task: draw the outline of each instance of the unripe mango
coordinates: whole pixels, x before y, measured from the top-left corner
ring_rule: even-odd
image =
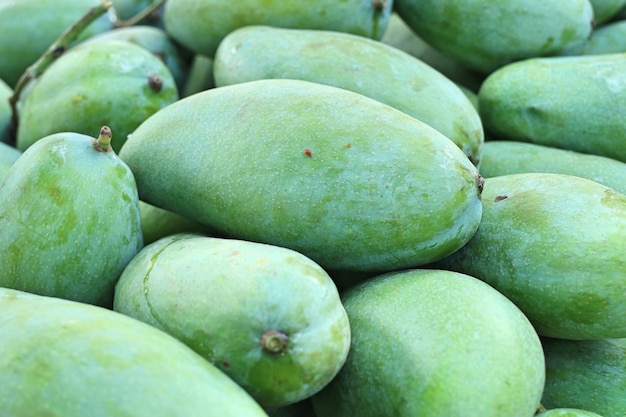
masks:
[[[557,408],[541,412],[535,415],[535,417],[605,417],[598,414],[588,411],[580,409],[570,408]]]
[[[221,86],[268,78],[286,78],[310,81],[342,88],[362,94],[398,109],[426,123],[441,132],[459,146],[474,164],[478,164],[484,138],[482,124],[478,113],[463,91],[449,79],[420,60],[396,48],[365,37],[332,31],[278,28],[266,26],[249,26],[233,31],[222,40],[214,58],[214,74],[216,85]]]
[[[593,8],[594,16],[594,25],[600,25],[614,17],[618,12],[626,6],[626,0],[589,0]]]
[[[507,65],[489,75],[479,90],[479,110],[486,132],[499,139],[516,140],[609,157],[626,163],[626,117],[626,53],[564,57],[534,58]]]
[[[346,363],[333,381],[312,398],[317,415],[327,417],[431,417],[452,416],[475,417],[532,417],[539,405],[545,377],[544,357],[538,336],[528,320],[514,304],[487,284],[471,277],[449,271],[424,269],[393,272],[375,277],[341,294],[348,315],[352,331],[352,342]]]
[[[300,80],[274,79],[254,81],[211,89],[182,99],[153,115],[134,131],[120,152],[120,157],[132,168],[142,200],[213,227],[226,236],[282,246],[301,252],[328,269],[387,270],[420,264],[444,257],[464,245],[477,229],[481,213],[480,192],[482,181],[476,168],[453,142],[430,126],[383,103],[344,89]]]
[[[13,94],[13,90],[9,87],[7,83],[0,79],[0,142],[13,144],[14,140],[12,136],[12,113],[12,109],[9,100]]]
[[[626,249],[626,195],[587,179],[563,174],[543,173],[522,173],[486,178],[483,195],[483,216],[477,232],[467,245],[436,265],[471,275],[488,283],[512,300],[529,318],[540,335],[568,339],[597,339],[626,337],[626,304],[623,299],[626,286],[626,264],[623,259]]]
[[[581,53],[584,55],[597,55],[617,53],[621,53],[626,52],[626,20],[621,20],[603,25],[594,30],[590,39]]]
[[[165,3],[163,17],[166,30],[176,40],[188,49],[212,58],[221,40],[229,33],[244,26],[255,25],[265,25],[290,28],[316,29],[340,31],[375,39],[380,39],[385,31],[393,5],[393,0],[344,0],[339,2],[332,0],[310,0],[305,2],[277,0],[239,0],[235,3],[231,0],[169,0]]]
[[[248,394],[220,371],[176,339],[149,325],[110,310],[67,300],[0,288],[0,343],[2,350],[0,357],[0,414],[4,417],[31,417],[35,416],[58,417],[169,417],[173,416],[200,417],[236,416],[263,417],[268,416]]]
[[[22,153],[22,152],[11,146],[3,142],[0,142],[0,185],[4,177],[9,169]]]

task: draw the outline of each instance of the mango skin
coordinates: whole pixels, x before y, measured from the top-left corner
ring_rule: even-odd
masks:
[[[3,142],[0,142],[0,185],[4,177],[10,168],[17,159],[21,156],[22,152],[11,146]]]
[[[551,56],[565,54],[577,54],[584,46],[592,31],[593,9],[588,0],[555,0],[547,2],[542,0],[466,0],[462,2],[455,0],[396,0],[395,10],[399,15],[415,33],[436,49],[468,68],[483,74],[488,74],[501,67],[512,62],[538,56]]]
[[[626,304],[623,297],[626,284],[625,240],[626,226],[626,195],[587,179],[563,174],[543,173],[522,173],[486,178],[483,193],[483,215],[479,229],[467,245],[435,265],[468,274],[488,283],[508,297],[526,314],[541,336],[569,339],[598,339],[626,337]]]
[[[178,99],[178,93],[173,76],[165,64],[148,50],[138,45],[119,40],[108,40],[79,45],[62,55],[29,88],[21,106],[16,146],[23,151],[44,136],[67,131],[90,135],[96,126],[108,125],[117,137],[112,146],[118,152],[128,135],[149,116]],[[163,84],[159,89],[151,87],[149,80],[151,75],[157,75]]]
[[[214,0],[203,1],[189,0],[168,0],[164,6],[163,17],[166,30],[174,39],[187,48],[212,59],[220,42],[227,34],[241,27],[252,25],[264,25],[291,28],[330,30],[349,33],[374,39],[380,39],[385,31],[393,5],[393,0],[381,2],[366,0],[344,0],[340,2],[329,0],[312,0],[305,2],[274,0]]]
[[[12,124],[12,110],[9,101],[10,98],[13,94],[13,90],[7,83],[0,79],[0,142],[10,144],[14,143]]]
[[[557,408],[549,410],[536,414],[536,417],[605,417],[598,414],[588,411],[579,409],[571,408]]]
[[[604,185],[622,193],[626,194],[626,163],[602,156],[583,153],[525,142],[497,140],[485,141],[479,172],[486,178],[504,175],[533,172],[554,173],[573,175],[589,179]]]
[[[608,21],[614,17],[618,12],[626,6],[626,0],[589,0],[592,6],[594,14],[594,21],[595,25],[600,25]]]
[[[626,53],[565,57],[535,58],[507,65],[489,75],[478,92],[479,110],[486,132],[500,139],[522,141],[604,156],[626,162],[626,138],[623,133],[626,128],[626,120],[623,116],[626,112]]]
[[[620,339],[585,341],[577,341],[543,338],[542,343],[544,347],[546,362],[546,383],[542,403],[546,408],[565,407],[574,407],[597,413],[604,417],[621,417],[626,415],[626,345],[626,339]]]
[[[617,53],[621,53],[626,52],[626,20],[620,20],[614,22],[605,24],[595,29],[592,35],[581,54],[586,55],[597,55]]]
[[[428,65],[413,56],[383,43],[360,36],[333,31],[279,28],[264,26],[249,26],[233,31],[223,39],[214,57],[214,74],[216,85],[221,86],[268,78],[287,78],[304,80],[339,87],[370,97],[404,112],[426,123],[441,132],[459,146],[474,164],[478,164],[484,138],[482,124],[478,112],[456,84]]]
[[[142,232],[144,245],[147,245],[160,239],[177,233],[190,232],[215,236],[216,232],[207,226],[173,212],[152,205],[140,200],[139,204]]]
[[[448,271],[423,269],[398,271],[375,277],[341,294],[352,328],[352,341],[347,360],[336,378],[312,399],[316,415],[328,417],[402,417],[407,416],[532,417],[539,404],[545,376],[543,352],[538,336],[526,318],[516,306],[488,285],[469,276]]]
[[[131,168],[136,177],[141,200],[206,224],[231,237],[282,246],[301,252],[326,269],[389,270],[442,258],[467,242],[478,227],[481,213],[480,178],[476,168],[453,142],[428,125],[376,100],[339,88],[299,80],[275,79],[254,81],[208,90],[180,100],[149,118],[131,135],[119,155]]]
[[[126,265],[143,245],[138,204],[138,193],[132,172],[114,152],[101,152],[94,149],[92,137],[71,132],[64,132],[44,137],[21,155],[8,170],[0,187],[0,286],[45,295],[58,297],[108,307],[112,306],[114,285]]]
[[[0,0],[0,25],[2,32],[0,39],[0,78],[13,88],[28,66],[34,63],[63,32],[93,7],[100,4],[101,0],[64,0],[61,6],[57,0]],[[112,29],[112,22],[105,13],[89,26],[78,38],[78,42],[96,34]]]
[[[334,377],[346,359],[350,342],[350,329],[346,313],[334,283],[322,268],[300,253],[285,248],[234,239],[223,239],[183,233],[161,239],[143,249],[126,267],[116,286],[114,310],[155,326],[182,341],[233,379],[264,407],[280,407],[300,401],[316,393]],[[280,354],[272,354],[263,349],[263,334],[273,330],[281,331],[288,339],[286,350]]]
[[[238,385],[182,343],[149,325],[112,311],[85,304],[8,289],[0,287],[0,344],[3,348],[0,360],[0,384],[3,394],[0,398],[0,414],[5,417],[27,417],[38,416],[61,417],[148,417],[183,416],[196,417],[239,416],[262,417],[267,415]]]

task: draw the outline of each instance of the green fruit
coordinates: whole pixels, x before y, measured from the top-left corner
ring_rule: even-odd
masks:
[[[27,67],[34,63],[60,35],[93,7],[103,3],[99,0],[64,0],[61,5],[58,0],[0,0],[0,25],[2,32],[0,39],[0,78],[13,88]],[[94,22],[79,36],[78,41],[111,29],[112,23],[108,16],[103,15]]]
[[[141,223],[144,246],[164,237],[183,232],[197,232],[211,235],[216,234],[214,230],[202,224],[173,212],[152,205],[139,200],[139,206],[141,218]]]
[[[93,304],[107,306],[112,305],[114,285],[123,269],[142,246],[142,241],[137,189],[132,173],[128,167],[110,148],[110,130],[104,126],[98,139],[75,133],[61,133],[44,137],[21,155],[10,168],[0,186],[0,286]]]
[[[626,53],[567,57],[535,58],[508,65],[490,74],[479,90],[479,109],[486,131],[499,139],[516,140],[604,156],[626,162],[626,120],[623,116],[626,112]]]
[[[241,27],[252,25],[264,25],[291,28],[331,30],[350,33],[375,39],[380,39],[385,31],[394,1],[372,0],[344,0],[340,2],[328,0],[315,0],[304,2],[277,0],[239,0],[235,2],[228,0],[168,0],[165,5],[163,18],[166,30],[173,38],[192,51],[212,58],[220,42],[227,34]]]
[[[577,341],[543,338],[543,343],[546,361],[546,383],[542,403],[546,408],[567,407],[579,408],[597,413],[605,417],[622,417],[626,415],[626,339],[601,340],[589,341]]]
[[[622,20],[603,25],[595,29],[587,44],[581,54],[588,55],[597,55],[617,53],[621,53],[626,52],[626,20]]]
[[[179,234],[161,239],[143,249],[128,265],[116,286],[114,310],[150,324],[181,340],[228,375],[264,407],[278,407],[298,402],[316,393],[334,377],[344,362],[349,348],[350,330],[346,314],[333,282],[323,269],[300,253],[285,248],[238,240],[207,237],[188,234]]]
[[[542,173],[522,173],[489,178],[485,180],[483,196],[483,216],[477,232],[467,245],[440,262],[439,266],[471,275],[488,283],[508,297],[528,316],[540,335],[570,339],[594,339],[626,337],[626,304],[623,299],[626,285],[626,263],[623,258],[626,248],[626,195],[587,179],[562,174]]]
[[[615,16],[618,12],[626,6],[626,0],[589,0],[593,8],[594,18],[594,24],[599,25],[609,20]]]
[[[553,409],[536,414],[535,417],[604,417],[598,414],[584,410],[571,408],[556,408],[558,409]]]
[[[185,84],[182,90],[181,97],[185,97],[215,87],[215,83],[213,73],[213,59],[197,53],[193,58]]]
[[[342,88],[359,93],[389,105],[418,119],[438,130],[459,146],[474,164],[478,163],[484,138],[482,125],[478,112],[456,84],[422,61],[398,49],[377,41],[360,36],[333,31],[276,28],[267,26],[249,26],[233,31],[223,39],[214,57],[214,74],[216,85],[221,86],[268,78],[285,78],[305,80]]]
[[[87,134],[92,130],[94,125],[109,125],[116,134],[114,150],[118,151],[130,133],[149,116],[178,99],[178,94],[172,74],[161,60],[146,49],[126,41],[108,40],[76,46],[58,58],[30,88],[21,107],[17,138],[17,149],[24,150],[41,138],[54,133],[66,131]]]
[[[226,376],[179,341],[148,325],[109,310],[81,303],[0,288],[0,344],[2,348],[0,359],[0,384],[2,391],[0,398],[0,414],[4,417],[31,417],[35,416],[58,417],[168,417],[172,416],[201,417],[235,416],[262,417],[267,415],[242,389]]]
[[[176,83],[178,91],[182,91],[188,75],[193,55],[181,47],[171,39],[163,29],[157,27],[145,25],[136,25],[138,26],[121,27],[93,36],[82,43],[82,45],[94,42],[106,40],[117,40],[130,42],[139,46],[143,47],[162,60],[170,71]]]
[[[578,176],[592,180],[626,194],[626,163],[609,158],[596,155],[582,153],[525,142],[497,140],[484,142],[483,155],[479,169],[482,176],[486,178],[510,174],[536,172],[565,174]]]
[[[443,270],[406,270],[380,275],[344,293],[342,297],[351,325],[352,341],[347,360],[336,378],[312,399],[316,414],[325,417],[402,417],[406,416],[435,417],[445,416],[484,417],[532,417],[539,404],[545,378],[544,359],[539,338],[526,318],[514,304],[485,283],[465,275]]]
[[[0,78],[0,143],[13,143],[12,132],[12,109],[9,100],[13,94],[13,90],[2,80]]]
[[[22,152],[11,146],[3,142],[0,142],[0,185],[4,177],[10,168],[19,157],[22,153]]]
[[[339,88],[300,80],[274,79],[255,81],[211,89],[182,99],[149,118],[130,136],[119,154],[135,174],[142,200],[208,225],[231,237],[283,246],[301,252],[327,269],[387,270],[429,262],[446,256],[466,244],[478,226],[481,213],[480,191],[482,179],[470,161],[452,141],[428,125],[376,100]]]
[[[488,74],[508,63],[532,57],[580,53],[591,33],[593,20],[593,9],[588,0],[467,0],[460,2],[456,0],[395,0],[395,9],[400,16],[415,33],[433,47],[468,68],[484,74]]]

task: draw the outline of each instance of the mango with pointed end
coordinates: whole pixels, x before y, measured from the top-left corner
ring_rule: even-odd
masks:
[[[114,285],[125,267],[142,247],[142,239],[136,182],[128,166],[111,150],[111,130],[105,125],[97,138],[72,132],[59,133],[42,138],[22,154],[9,169],[0,187],[0,286],[103,306],[112,306]]]
[[[116,285],[114,310],[150,324],[181,340],[233,379],[264,407],[279,407],[298,402],[316,393],[334,377],[344,363],[350,343],[350,330],[348,320],[334,283],[322,268],[300,253],[285,248],[240,240],[216,238],[190,234],[176,234],[159,240],[145,247],[128,265]]]
[[[626,162],[626,117],[626,53],[565,57],[534,58],[508,65],[490,74],[482,85],[478,93],[480,113],[486,132],[499,139],[516,140],[604,156]]]
[[[330,30],[344,32],[375,39],[380,39],[385,31],[393,5],[393,0],[344,0],[339,2],[331,0],[312,0],[305,2],[277,0],[239,0],[235,2],[228,0],[168,0],[164,7],[163,18],[166,31],[176,40],[188,49],[212,58],[221,40],[232,31],[245,26],[254,25],[264,25],[291,28]]]
[[[135,175],[142,200],[210,226],[227,236],[286,247],[303,253],[326,269],[387,270],[434,261],[451,253],[465,244],[477,229],[481,214],[480,192],[482,180],[476,168],[456,144],[432,127],[396,109],[360,94],[339,88],[300,80],[268,79],[215,88],[182,99],[153,115],[134,131],[122,148],[120,155]]]
[[[118,151],[130,133],[149,116],[178,99],[177,88],[172,74],[162,60],[143,47],[126,41],[116,40],[105,40],[76,46],[61,56],[30,86],[21,106],[17,136],[17,149],[25,150],[41,137],[60,132],[73,132],[89,135],[94,126],[108,125],[116,134],[116,139],[113,143],[114,150]]]
[[[249,26],[233,31],[222,40],[214,58],[214,74],[216,85],[221,86],[268,78],[287,78],[304,80],[343,88],[370,97],[404,112],[426,123],[441,132],[459,146],[473,163],[478,164],[484,138],[480,116],[469,100],[456,84],[420,60],[398,49],[377,41],[360,36],[332,31],[278,28],[265,26]]]
[[[0,415],[7,417],[28,417],[37,416],[60,417],[169,417],[173,416],[200,417],[236,416],[263,417],[268,416],[249,395],[228,377],[182,343],[163,332],[139,321],[107,309],[62,299],[37,295],[0,287],[0,343],[2,350],[0,357],[0,385],[2,393],[0,397]]]
[[[444,270],[422,269],[398,271],[377,276],[343,293],[342,298],[351,325],[352,341],[347,360],[335,379],[311,399],[317,415],[327,417],[429,417],[452,416],[477,417],[532,417],[539,404],[545,378],[544,356],[539,338],[526,317],[512,302],[490,286],[472,277]]]
[[[473,276],[488,283],[512,300],[528,317],[541,336],[569,339],[597,339],[626,337],[626,304],[623,299],[626,286],[626,264],[624,256],[626,252],[626,195],[591,180],[566,174],[544,173],[522,173],[486,178],[483,193],[483,216],[477,232],[463,248],[441,261],[436,265]]]

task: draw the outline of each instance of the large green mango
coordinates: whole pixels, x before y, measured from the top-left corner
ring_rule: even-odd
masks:
[[[481,217],[480,192],[482,181],[476,168],[453,142],[430,126],[387,105],[345,89],[300,80],[270,79],[214,88],[185,98],[163,109],[142,123],[123,146],[120,155],[135,175],[142,200],[211,226],[228,236],[287,247],[303,253],[327,269],[386,270],[421,264],[442,258],[464,245],[475,232]]]
[[[26,151],[11,165],[0,186],[0,286],[104,306],[112,306],[114,285],[125,267],[142,247],[142,240],[136,183],[128,166],[106,144],[106,134],[101,134],[97,141],[89,136],[71,132],[65,132],[44,137]]]
[[[352,329],[352,341],[347,360],[336,378],[312,399],[316,414],[325,417],[440,417],[444,416],[475,417],[532,417],[539,405],[545,378],[544,358],[539,338],[528,320],[513,303],[488,285],[469,276],[448,271],[423,269],[394,272],[375,277],[343,293],[342,297]]]
[[[0,288],[0,344],[2,351],[0,358],[0,413],[3,417],[179,417],[217,417],[230,416],[263,417],[267,415],[249,395],[228,377],[176,339],[153,327],[113,311],[77,302]]]
[[[626,305],[624,297],[626,282],[626,195],[587,179],[563,174],[543,173],[523,173],[499,176],[485,179],[483,198],[484,213],[478,231],[467,245],[438,264],[443,267],[469,274],[487,282],[512,300],[528,316],[540,335],[570,339],[594,339],[626,337]]]
[[[626,194],[626,163],[602,156],[582,153],[525,142],[497,140],[485,141],[479,171],[484,178],[512,174],[533,172],[558,173],[578,176],[592,180]]]
[[[17,138],[17,149],[24,150],[42,137],[59,132],[71,132],[90,134],[94,126],[108,125],[116,134],[116,139],[113,143],[115,151],[119,150],[129,134],[146,118],[178,99],[177,88],[172,74],[164,62],[145,48],[127,41],[115,40],[104,40],[76,46],[57,59],[29,88],[21,106]]]
[[[593,21],[593,9],[588,0],[445,0],[396,0],[395,9],[400,16],[414,32],[435,48],[470,69],[487,74],[502,66],[511,62],[532,57],[580,52],[591,33]]]
[[[233,379],[264,407],[280,407],[306,399],[317,392],[335,376],[345,361],[350,343],[350,329],[346,313],[333,281],[321,267],[300,253],[281,247],[233,239],[216,238],[190,234],[177,234],[159,240],[145,247],[126,267],[116,286],[114,305],[115,310],[155,326],[182,341]]]
[[[546,380],[542,403],[546,408],[561,407],[575,407],[591,411],[606,417],[622,417],[626,415],[626,339],[596,340],[567,340],[543,338],[542,342],[546,361]]]
[[[35,62],[60,35],[91,8],[103,3],[99,0],[64,0],[60,2],[56,0],[0,0],[0,26],[2,33],[0,40],[0,78],[12,87],[29,66]],[[108,15],[103,15],[90,25],[79,37],[79,41],[93,35],[112,29],[112,22]]]
[[[605,156],[626,162],[626,116],[626,53],[611,54],[564,57],[535,58],[507,65],[489,75],[479,90],[479,109],[486,132],[500,139],[517,140]]]
[[[349,33],[379,40],[385,31],[393,5],[393,0],[313,0],[305,1],[265,0],[239,0],[235,2],[231,0],[168,0],[165,4],[163,18],[167,32],[188,49],[212,58],[221,40],[229,33],[244,26],[255,25],[264,25],[292,28],[332,30]]]
[[[478,164],[484,138],[481,119],[473,105],[456,84],[422,61],[398,49],[378,41],[359,36],[333,31],[276,28],[267,26],[249,26],[234,31],[225,37],[214,56],[214,74],[216,85],[221,86],[268,78],[288,78],[305,80],[335,86],[359,93],[394,107],[426,123],[441,132],[459,146],[473,163]]]

